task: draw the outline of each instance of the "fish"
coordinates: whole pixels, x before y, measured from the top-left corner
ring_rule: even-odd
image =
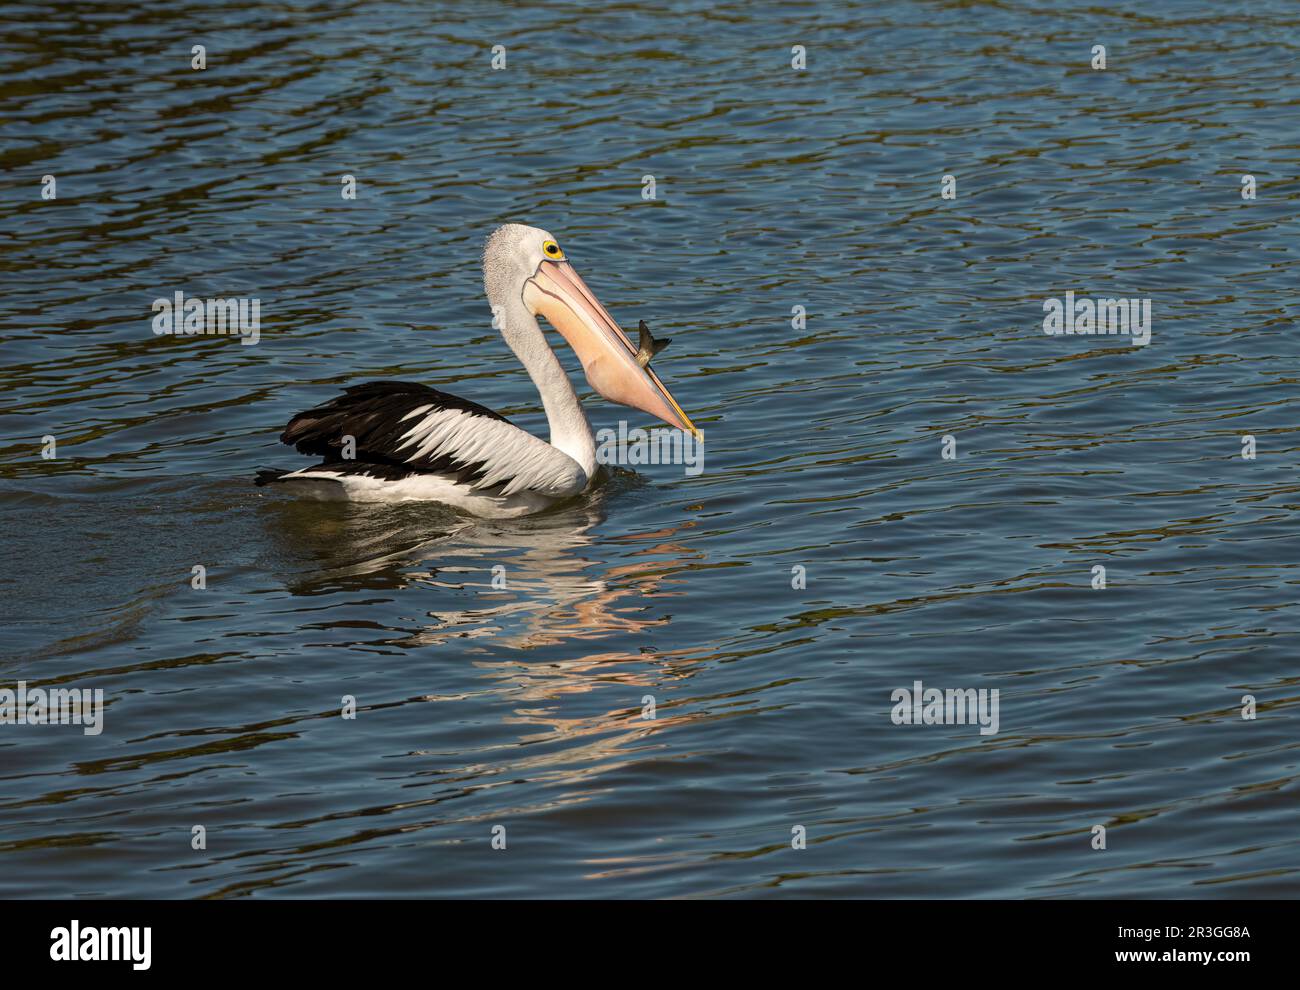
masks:
[[[639,349],[636,355],[637,364],[642,368],[647,367],[654,356],[669,345],[671,338],[654,338],[645,321],[641,320],[639,324]]]

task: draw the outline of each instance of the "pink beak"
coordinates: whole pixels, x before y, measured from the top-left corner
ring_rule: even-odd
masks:
[[[525,281],[523,300],[534,312],[544,316],[564,337],[581,361],[589,384],[602,396],[610,401],[637,409],[658,418],[672,427],[688,431],[699,440],[703,438],[654,372],[647,366],[643,368],[636,359],[637,350],[567,261],[543,261],[532,278]]]

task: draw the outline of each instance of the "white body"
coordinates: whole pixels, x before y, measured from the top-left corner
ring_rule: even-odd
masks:
[[[482,518],[515,518],[538,512],[555,504],[562,499],[528,492],[507,496],[496,496],[477,493],[472,487],[449,478],[435,475],[413,475],[404,479],[392,481],[356,476],[340,476],[325,469],[307,468],[286,474],[282,480],[321,481],[320,485],[304,487],[304,493],[321,499],[376,502],[435,501]]]

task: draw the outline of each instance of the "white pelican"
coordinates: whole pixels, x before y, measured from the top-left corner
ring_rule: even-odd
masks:
[[[260,471],[256,484],[285,483],[310,494],[368,500],[435,500],[482,517],[507,518],[535,512],[587,490],[596,474],[596,448],[592,430],[575,392],[537,321],[543,315],[576,352],[590,385],[606,399],[647,413],[702,440],[701,435],[648,364],[659,346],[642,326],[641,349],[635,348],[567,260],[555,238],[547,230],[507,223],[488,237],[483,254],[484,287],[502,336],[529,374],[540,395],[550,428],[549,444],[527,433],[483,406],[421,384],[378,380],[346,388],[345,394],[292,418],[279,439],[303,452],[325,457],[322,463],[296,471]]]

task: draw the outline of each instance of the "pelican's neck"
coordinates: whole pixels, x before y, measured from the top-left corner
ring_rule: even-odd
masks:
[[[592,430],[571,382],[556,357],[536,319],[518,296],[500,307],[498,321],[503,337],[527,371],[539,393],[549,424],[551,445],[571,457],[581,466],[589,481],[594,477],[596,464],[595,444]]]

